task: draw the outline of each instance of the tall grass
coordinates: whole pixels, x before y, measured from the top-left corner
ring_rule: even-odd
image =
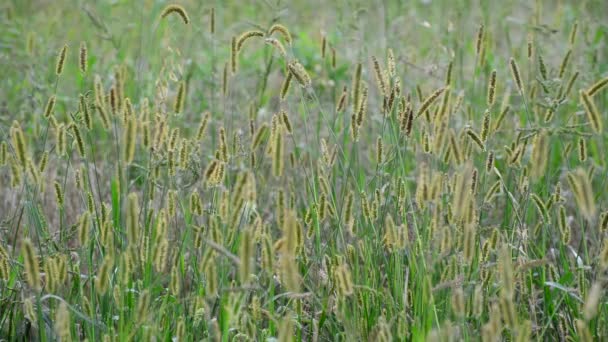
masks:
[[[26,1],[5,4],[1,22],[9,29],[0,42],[3,104],[0,110],[0,337],[9,340],[262,340],[299,341],[350,340],[601,340],[607,337],[604,287],[608,265],[606,170],[604,122],[607,108],[606,28],[601,1],[581,5],[487,1],[479,8],[464,0],[405,5],[390,2],[377,8],[368,4],[254,4],[184,1],[180,5],[154,2],[82,5],[59,1],[38,12]],[[414,37],[404,41],[403,28]],[[323,21],[323,31],[311,24]],[[78,32],[65,28],[73,22]]]

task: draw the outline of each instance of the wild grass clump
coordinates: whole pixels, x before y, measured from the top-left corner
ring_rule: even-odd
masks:
[[[604,123],[608,105],[605,36],[601,6],[591,1],[582,6],[536,2],[527,7],[515,1],[490,1],[475,9],[459,1],[371,5],[295,2],[277,7],[269,2],[220,2],[214,7],[188,0],[175,5],[146,2],[90,3],[77,8],[65,0],[38,12],[28,2],[7,4],[0,20],[9,28],[0,42],[0,67],[4,80],[0,113],[0,340],[204,340],[355,341],[431,340],[602,340],[607,338],[608,222]],[[496,20],[494,9],[514,20]]]

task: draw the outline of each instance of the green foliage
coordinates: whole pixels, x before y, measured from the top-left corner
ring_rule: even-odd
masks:
[[[163,1],[33,2],[14,0],[0,6],[0,143],[0,340],[58,340],[263,340],[274,338],[284,341],[355,340],[602,340],[608,336],[604,290],[608,264],[605,159],[606,134],[601,130],[608,106],[605,3],[597,0],[575,3],[449,0],[413,2],[290,2],[182,1],[177,8]],[[237,53],[237,72],[230,72],[232,38],[256,30]],[[79,70],[79,45],[87,45],[87,72]],[[497,70],[493,102],[487,99],[492,71]],[[286,97],[279,96],[288,72],[293,77]],[[362,63],[361,83],[355,92],[355,69]],[[342,111],[335,109],[345,88],[348,97]],[[586,158],[579,158],[580,139],[585,141]],[[391,70],[388,48],[393,51],[396,71]],[[68,45],[59,73],[55,64]],[[216,31],[209,32],[212,7]],[[53,109],[46,111],[48,99],[55,98]],[[197,131],[209,112],[205,131]],[[110,119],[104,127],[101,112]]]

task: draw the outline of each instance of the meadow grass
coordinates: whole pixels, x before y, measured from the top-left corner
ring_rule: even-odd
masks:
[[[608,16],[603,1],[433,1],[413,2],[321,1],[303,2],[164,1],[34,2],[13,0],[1,5],[0,74],[0,340],[168,341],[213,340],[345,341],[558,340],[590,341],[608,339],[605,287],[608,282],[608,220],[604,123],[608,106]]]

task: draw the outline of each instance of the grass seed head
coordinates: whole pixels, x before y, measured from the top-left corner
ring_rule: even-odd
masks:
[[[449,87],[452,83],[453,64],[453,60],[451,60],[448,64],[446,71],[445,81],[445,85]]]
[[[188,15],[184,7],[181,6],[176,4],[170,4],[165,7],[161,13],[161,18],[164,18],[173,13],[177,14],[185,24],[189,24],[190,20]]]
[[[353,77],[352,86],[353,111],[355,112],[358,111],[360,104],[361,85],[362,67],[362,63],[357,63],[357,65],[355,69],[355,73]]]
[[[336,106],[336,112],[341,112],[345,109],[346,105],[347,97],[348,93],[347,92],[347,88],[348,87],[344,86],[343,89]]]
[[[388,86],[385,81],[385,79],[383,75],[383,71],[378,60],[375,56],[370,57],[372,60],[376,82],[377,82],[378,88],[380,91],[381,95],[386,96],[388,95]]]
[[[240,52],[245,42],[251,38],[256,37],[263,37],[265,36],[264,32],[252,30],[253,31],[247,31],[241,34],[236,41],[236,52]]]
[[[600,216],[599,223],[599,229],[600,233],[605,234],[608,230],[608,211],[604,211]]]
[[[601,79],[595,83],[591,86],[585,91],[588,95],[590,97],[594,96],[597,93],[602,90],[607,86],[608,86],[608,77],[604,77],[606,78]]]
[[[27,147],[22,129],[20,124],[15,120],[10,128],[11,142],[16,155],[20,165],[23,169],[27,169],[27,163],[28,159],[27,154]]]
[[[567,174],[569,184],[582,215],[591,222],[594,219],[596,211],[595,199],[593,193],[593,189],[587,172],[580,168]]]
[[[603,131],[603,127],[602,118],[593,100],[590,95],[581,89],[580,94],[581,101],[586,112],[587,116],[592,128],[595,133],[599,134]]]
[[[544,60],[541,54],[539,54],[538,57],[539,70],[541,75],[544,80],[547,80],[547,76],[548,77],[546,65],[545,66]]]
[[[54,109],[56,101],[56,97],[57,96],[53,95],[51,96],[50,96],[47,102],[44,113],[44,117],[48,119],[54,113]]]
[[[283,172],[284,164],[283,156],[284,152],[284,144],[283,133],[281,129],[278,129],[274,136],[272,143],[273,144],[272,149],[273,153],[272,154],[272,172],[275,177],[281,177]]]
[[[8,146],[5,140],[0,143],[0,166],[2,166],[6,165],[8,158]]]
[[[290,61],[292,62],[288,63],[288,68],[300,85],[304,87],[310,87],[311,85],[311,79],[308,73],[300,62],[296,61]]]
[[[277,39],[273,38],[265,38],[265,43],[270,45],[274,47],[280,54],[283,58],[286,58],[287,56],[287,52],[285,48],[281,42]]]
[[[231,46],[230,63],[232,75],[236,73],[238,68],[238,55],[237,42],[237,38],[238,37],[234,36],[231,39]]]
[[[98,294],[102,295],[106,293],[110,284],[110,278],[114,262],[110,255],[106,255],[104,258],[102,263],[98,271],[95,281],[95,287]]]
[[[29,285],[36,291],[41,291],[40,269],[39,271],[38,257],[35,251],[31,240],[27,239],[22,239],[21,247],[24,260],[25,270],[26,279]]]
[[[133,193],[128,195],[127,210],[127,236],[129,243],[133,244],[137,244],[139,236],[139,221],[138,223],[139,210],[138,199],[137,194]]]
[[[56,181],[55,180],[54,185],[56,198],[56,202],[58,207],[62,208],[64,204],[64,197],[62,188],[60,183]]]
[[[524,89],[523,82],[521,77],[520,70],[514,58],[510,58],[509,63],[513,79],[520,93],[522,94],[524,93]]]
[[[527,56],[530,61],[533,57],[534,47],[534,36],[532,33],[528,33],[527,38]]]
[[[239,257],[240,261],[239,272],[239,278],[242,284],[248,283],[252,270],[252,258],[254,253],[253,238],[252,233],[250,229],[245,229],[242,233],[240,239]]]
[[[85,247],[88,243],[90,231],[90,219],[91,219],[89,211],[86,211],[86,212],[82,214],[79,220],[79,227],[78,225],[79,233],[79,241],[81,246]]]
[[[601,269],[601,270],[606,271],[608,268],[608,243],[604,240],[602,249],[601,249],[599,257],[599,265]]]
[[[215,8],[213,7],[210,8],[209,19],[209,33],[213,35],[214,34],[215,34],[216,19],[215,14]]]
[[[286,99],[289,92],[290,87],[293,76],[294,75],[290,72],[288,72],[282,85],[280,95],[281,100],[283,101]]]
[[[86,42],[82,41],[80,44],[79,57],[79,67],[80,71],[82,74],[86,74],[88,67],[88,54],[87,49]]]
[[[580,137],[578,141],[578,151],[579,161],[584,162],[587,160],[587,153],[586,140],[584,137]]]
[[[136,147],[136,135],[137,137],[136,128],[136,124],[135,119],[129,119],[126,123],[126,127],[125,127],[123,140],[124,154],[125,162],[130,165],[134,159]]]
[[[559,78],[563,78],[564,75],[567,69],[571,58],[572,50],[568,50],[561,63],[559,71]]]
[[[81,131],[76,123],[72,123],[71,126],[78,152],[83,159],[86,159],[86,151],[84,141],[82,137]]]
[[[482,46],[484,39],[484,25],[482,24],[480,24],[477,31],[475,48],[476,54],[479,58],[479,56],[481,52]]]
[[[420,106],[417,114],[416,117],[420,116],[427,111],[430,107],[440,96],[448,87],[449,86],[445,86],[436,90],[423,101]]]
[[[67,43],[62,48],[57,56],[55,72],[56,76],[58,77],[62,74],[65,64],[68,47]]]
[[[490,107],[494,104],[496,95],[496,70],[493,70],[490,76],[490,81],[488,85],[487,98],[487,105]]]
[[[577,33],[578,29],[578,23],[579,22],[575,21],[572,26],[572,28],[569,35],[569,42],[570,46],[574,46],[576,42]]]
[[[183,112],[186,94],[186,85],[185,81],[181,81],[179,84],[178,90],[176,96],[173,109],[175,114],[179,114]]]
[[[275,33],[275,32],[280,34],[282,36],[286,43],[291,45],[292,42],[292,38],[290,33],[286,26],[278,23],[277,24],[273,24],[268,31],[269,36]]]
[[[70,341],[71,339],[70,319],[70,315],[67,303],[65,301],[61,301],[59,306],[55,315],[55,330],[59,338],[63,341]]]

